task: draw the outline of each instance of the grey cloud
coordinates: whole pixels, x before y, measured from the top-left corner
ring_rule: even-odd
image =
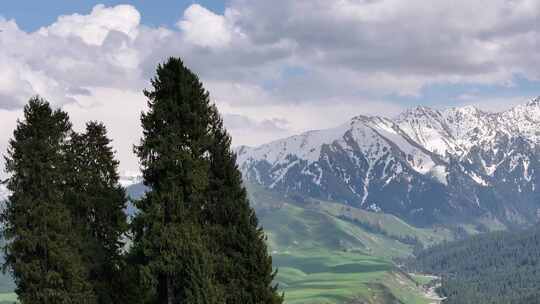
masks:
[[[78,95],[89,96],[92,94],[91,91],[85,88],[77,87],[71,87],[66,91],[71,95]]]
[[[11,110],[19,109],[24,101],[20,99],[7,94],[0,93],[0,109]]]
[[[285,44],[276,44],[260,46],[247,43],[243,41],[233,41],[230,47],[219,50],[186,44],[182,37],[181,33],[171,31],[168,36],[161,39],[152,36],[156,34],[149,30],[137,38],[138,49],[144,47],[151,41],[153,45],[149,53],[145,55],[141,67],[144,76],[149,77],[154,74],[156,65],[169,56],[180,56],[195,71],[205,80],[219,80],[253,82],[263,80],[276,73],[282,64],[292,56],[292,50],[293,46]]]
[[[513,51],[512,38],[531,32],[539,40],[540,30],[537,21],[540,17],[540,7],[533,1],[438,1],[436,5],[422,1],[342,1],[306,0],[292,1],[278,0],[270,2],[266,1],[234,0],[231,6],[239,11],[239,23],[252,39],[260,43],[272,43],[286,38],[298,44],[295,54],[300,62],[331,68],[338,66],[356,71],[359,78],[367,78],[369,72],[382,72],[398,76],[463,78],[464,82],[475,82],[479,77],[487,78],[491,75],[499,81],[501,70],[508,70],[507,77],[511,77],[514,69],[527,66],[516,60],[506,61],[502,58]],[[528,48],[528,56],[533,57],[535,50]]]
[[[289,123],[286,119],[275,118],[273,119],[266,119],[259,122],[252,119],[246,116],[241,115],[237,114],[224,114],[223,117],[225,126],[232,132],[239,130],[248,130],[252,132],[262,131],[263,132],[286,132],[288,131],[286,127]]]

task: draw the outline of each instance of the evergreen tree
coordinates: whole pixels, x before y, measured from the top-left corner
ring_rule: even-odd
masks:
[[[121,272],[125,266],[122,257],[122,250],[124,243],[122,239],[127,231],[127,222],[125,211],[127,201],[125,191],[119,184],[119,176],[117,172],[118,162],[114,157],[114,152],[110,145],[111,141],[107,136],[106,128],[103,124],[90,121],[87,125],[85,134],[72,134],[69,146],[68,158],[70,162],[71,184],[70,192],[72,201],[71,205],[74,216],[75,225],[84,239],[83,252],[89,271],[89,280],[93,287],[97,297],[98,303],[106,304],[115,303],[125,303],[129,293],[121,279]]]
[[[210,114],[210,106],[208,94],[197,77],[178,59],[171,58],[157,69],[157,76],[152,81],[153,91],[144,91],[148,99],[149,111],[142,115],[143,138],[135,150],[140,159],[145,184],[151,190],[136,204],[140,211],[134,220],[134,252],[138,253],[143,264],[144,282],[153,287],[155,303],[163,304],[190,303],[223,303],[218,287],[214,282],[212,259],[207,247],[208,242],[200,224],[201,213],[205,203],[205,192],[208,186],[208,147],[211,141],[209,132]]]
[[[524,304],[539,303],[540,267],[540,230],[537,226],[524,230],[494,231],[470,237],[466,239],[438,244],[416,253],[416,257],[404,261],[408,271],[420,272],[434,274],[441,277],[441,286],[437,289],[438,293],[445,297],[444,304]]]
[[[283,303],[283,298],[277,293],[277,286],[272,285],[275,273],[272,269],[272,260],[268,253],[263,230],[259,227],[257,218],[254,211],[250,206],[245,188],[243,187],[241,174],[237,167],[235,154],[231,150],[231,138],[224,129],[222,120],[215,106],[211,108],[211,132],[213,140],[210,150],[210,162],[208,196],[208,207],[204,208],[205,212],[203,219],[210,232],[211,239],[216,260],[218,281],[227,289],[226,303],[264,304]]]
[[[38,97],[31,99],[24,109],[24,120],[18,123],[6,157],[6,171],[10,176],[7,186],[12,193],[2,216],[4,227],[4,237],[8,240],[5,248],[6,260],[3,268],[11,270],[17,286],[16,292],[22,304],[43,304],[96,303],[91,286],[86,281],[88,274],[80,253],[81,239],[73,227],[72,214],[66,204],[66,180],[64,175],[67,170],[64,151],[67,137],[72,127],[67,114],[59,110],[52,110],[49,103]]]

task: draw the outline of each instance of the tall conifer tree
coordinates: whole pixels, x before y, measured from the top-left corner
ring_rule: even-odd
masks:
[[[211,127],[212,143],[210,147],[210,162],[208,196],[203,219],[210,233],[210,238],[217,267],[216,274],[219,283],[225,287],[227,291],[225,297],[226,303],[261,304],[283,303],[283,297],[277,293],[277,287],[273,282],[275,274],[272,268],[272,260],[268,253],[265,236],[262,229],[259,225],[254,211],[250,206],[245,188],[243,186],[241,174],[237,167],[235,154],[231,150],[231,139],[224,128],[222,120],[215,106],[211,108]]]
[[[158,66],[157,77],[152,81],[153,91],[146,92],[149,102],[149,111],[142,116],[144,135],[140,145],[135,149],[141,160],[145,184],[151,189],[138,205],[141,212],[135,220],[135,248],[146,259],[144,268],[151,280],[155,280],[158,303],[210,303],[277,304],[283,301],[272,281],[275,275],[265,241],[265,237],[247,197],[231,146],[231,140],[224,128],[222,120],[215,106],[210,103],[208,93],[197,78],[179,59],[171,58],[166,64]]]
[[[86,125],[86,132],[82,134],[73,133],[70,140],[68,158],[70,162],[72,210],[76,227],[84,240],[83,254],[89,271],[89,280],[93,287],[99,304],[124,303],[129,295],[121,279],[121,272],[125,266],[122,257],[123,238],[127,230],[127,221],[125,211],[127,200],[125,191],[119,184],[118,163],[115,159],[110,140],[107,136],[107,129],[102,123],[91,122]]]
[[[95,297],[87,280],[88,273],[80,253],[81,240],[73,226],[72,214],[66,206],[66,182],[65,175],[67,168],[64,151],[67,136],[72,128],[67,114],[59,110],[52,110],[49,103],[38,97],[31,99],[24,109],[24,121],[19,121],[9,148],[6,160],[6,170],[10,176],[7,187],[12,192],[2,215],[4,227],[4,235],[7,241],[5,249],[6,257],[5,267],[11,270],[17,286],[16,292],[22,304],[58,304],[95,303]]]
[[[209,98],[197,76],[184,66],[180,59],[171,58],[157,69],[157,75],[152,82],[153,90],[144,92],[148,99],[149,111],[142,115],[143,138],[135,150],[141,162],[145,185],[151,190],[136,204],[140,211],[134,220],[134,250],[142,256],[145,281],[154,287],[156,303],[161,304],[193,303],[202,304],[223,302],[213,278],[213,261],[207,248],[208,241],[199,222],[206,198],[205,194],[208,186],[208,147],[211,141],[209,132],[210,114]]]

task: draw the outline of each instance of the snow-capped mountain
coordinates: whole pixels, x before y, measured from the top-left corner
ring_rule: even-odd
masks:
[[[408,110],[394,118],[359,116],[336,128],[309,132],[276,141],[257,147],[241,147],[237,149],[238,162],[245,179],[279,191],[338,201],[374,210],[392,213],[418,223],[427,223],[458,217],[462,218],[488,213],[510,222],[536,221],[537,209],[540,205],[538,198],[540,161],[540,97],[500,113],[486,112],[472,106],[438,110],[425,107],[418,107]]]
[[[120,185],[126,188],[136,184],[142,183],[143,179],[142,177],[142,173],[138,171],[125,171],[120,174],[120,176],[119,181]]]

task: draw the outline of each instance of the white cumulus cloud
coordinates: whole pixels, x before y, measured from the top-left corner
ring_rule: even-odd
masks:
[[[216,14],[209,10],[197,4],[193,4],[186,9],[183,16],[183,19],[178,22],[177,25],[184,33],[186,41],[198,46],[207,47],[222,47],[230,44],[235,30],[232,21],[227,16]]]
[[[78,37],[88,44],[95,45],[101,45],[107,36],[112,31],[117,31],[125,34],[134,39],[137,35],[137,29],[139,25],[141,17],[137,9],[130,5],[120,5],[113,7],[107,7],[102,4],[94,6],[90,14],[86,15],[74,14],[70,15],[60,16],[56,22],[49,26],[40,29],[39,33],[46,36],[51,35],[55,35],[66,38],[71,37]]]

